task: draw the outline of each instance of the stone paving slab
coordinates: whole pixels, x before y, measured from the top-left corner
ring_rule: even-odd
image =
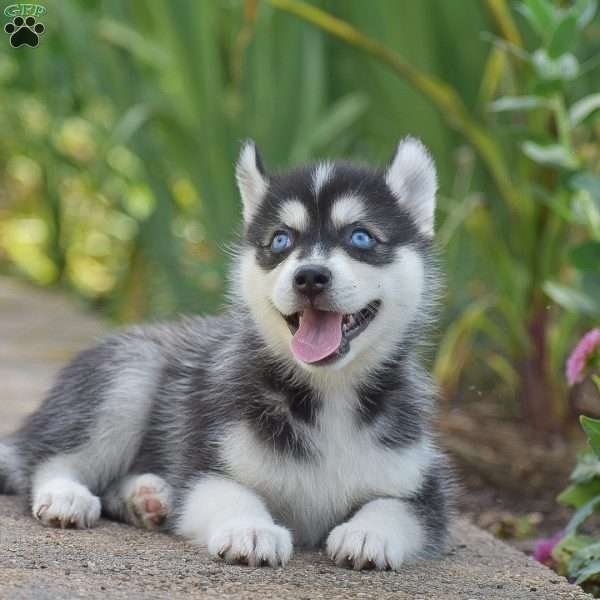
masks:
[[[85,312],[73,302],[61,294],[35,288],[4,277],[0,278],[0,436],[12,431],[22,418],[37,406],[59,368],[78,350],[106,330],[106,326],[96,317]]]
[[[105,521],[90,531],[46,530],[26,513],[18,498],[0,496],[0,600],[47,600],[108,598],[147,599],[179,599],[214,598],[298,600],[369,598],[408,600],[519,600],[524,599],[581,600],[592,598],[554,573],[463,520],[455,522],[451,547],[444,559],[407,565],[401,572],[355,572],[337,568],[320,552],[298,552],[287,567],[282,569],[256,569],[228,565],[210,560],[204,550],[173,536],[142,531],[126,525]],[[0,277],[0,435],[10,432],[37,405],[59,367],[78,349],[106,330],[105,325],[63,297]]]
[[[87,531],[45,529],[24,512],[16,498],[0,497],[0,598],[41,600],[114,598],[143,599],[189,599],[211,598],[292,600],[331,598],[369,598],[407,600],[519,600],[523,599],[582,600],[590,597],[547,569],[462,520],[455,524],[453,545],[443,560],[422,562],[408,565],[400,572],[355,572],[335,567],[321,552],[299,552],[284,569],[236,567],[210,560],[203,549],[166,534],[141,531],[122,524],[103,521],[97,528]]]

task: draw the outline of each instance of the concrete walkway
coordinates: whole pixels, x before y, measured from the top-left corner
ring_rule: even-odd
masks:
[[[585,599],[591,597],[552,572],[462,520],[456,521],[451,549],[443,560],[408,565],[402,572],[354,572],[337,568],[321,553],[298,552],[286,569],[253,569],[226,565],[209,559],[204,550],[171,536],[137,530],[122,524],[105,522],[91,531],[53,530],[44,529],[24,512],[19,499],[0,496],[0,599],[57,600],[67,598],[189,599],[204,598],[268,599],[373,598],[407,600],[458,600]],[[105,329],[100,321],[84,313],[63,297],[0,278],[0,435],[14,429],[23,417],[36,406],[56,371],[70,355]]]

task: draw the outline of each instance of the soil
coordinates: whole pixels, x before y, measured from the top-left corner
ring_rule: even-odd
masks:
[[[531,553],[537,539],[551,536],[564,528],[574,511],[557,503],[556,497],[566,486],[567,482],[548,482],[548,488],[535,494],[516,495],[514,491],[504,489],[491,485],[477,474],[459,467],[458,472],[462,487],[462,492],[459,499],[459,512],[473,523],[527,553]]]
[[[540,436],[529,430],[520,419],[508,418],[495,413],[494,408],[478,405],[445,412],[439,421],[443,441],[454,460],[460,487],[458,510],[473,523],[527,553],[531,553],[537,539],[551,536],[564,528],[572,515],[574,509],[559,505],[556,499],[559,493],[567,487],[570,473],[575,463],[577,449],[585,445],[585,438],[576,432],[570,443],[558,436]]]

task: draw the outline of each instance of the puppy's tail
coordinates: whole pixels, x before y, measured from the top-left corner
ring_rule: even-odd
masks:
[[[14,444],[7,440],[0,440],[0,494],[16,494],[21,493],[23,485],[24,476],[22,466],[22,461]]]

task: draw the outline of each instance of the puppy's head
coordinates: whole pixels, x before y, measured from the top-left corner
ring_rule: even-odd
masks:
[[[282,174],[266,174],[254,143],[250,141],[243,145],[236,172],[243,203],[244,237],[239,265],[239,292],[249,308],[261,334],[271,348],[312,372],[338,370],[358,361],[365,366],[376,364],[400,343],[430,294],[428,287],[429,252],[433,235],[436,186],[435,167],[425,147],[413,137],[401,141],[389,166],[382,171],[345,163],[323,162]]]

